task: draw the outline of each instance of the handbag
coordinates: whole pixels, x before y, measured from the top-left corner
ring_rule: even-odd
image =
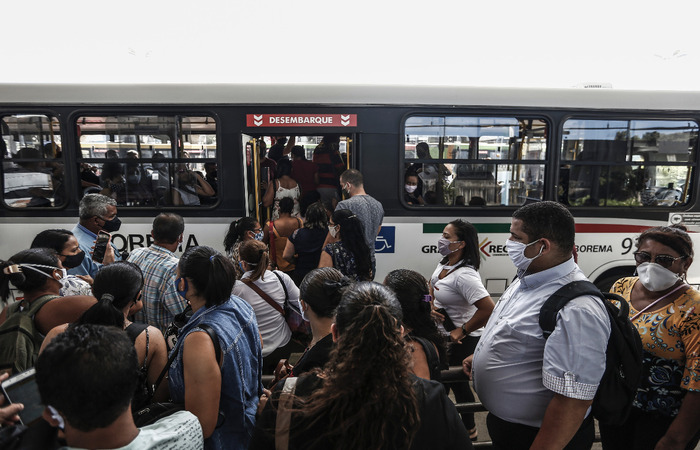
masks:
[[[256,285],[251,280],[246,278],[240,280],[254,291],[264,300],[284,317],[286,322],[292,333],[293,338],[304,343],[311,334],[311,330],[309,322],[305,321],[302,316],[300,311],[296,308],[292,306],[288,300],[288,292],[282,279],[277,272],[271,271],[278,279],[282,287],[285,294],[284,307],[275,301],[266,293]]]
[[[183,403],[167,402],[158,402],[152,403],[150,401],[148,405],[132,413],[133,418],[135,425],[139,428],[152,424],[165,417],[169,416],[174,413],[185,409]],[[215,349],[216,360],[219,362],[221,358],[221,349],[217,334],[208,324],[199,324],[198,327],[205,331],[209,335],[213,342]],[[154,386],[153,391],[155,393],[169,370],[171,365],[178,353],[177,349],[174,349],[171,354],[165,366],[159,375]]]
[[[181,330],[189,320],[193,314],[192,306],[188,303],[185,309],[180,313],[174,316],[173,321],[168,326],[163,334],[165,339],[167,348],[169,352],[176,346],[177,338]]]

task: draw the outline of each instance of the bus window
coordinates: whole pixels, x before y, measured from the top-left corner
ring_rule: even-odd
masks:
[[[79,117],[76,122],[76,130],[80,140],[79,159],[81,178],[80,182],[83,193],[97,192],[114,198],[119,205],[152,207],[157,206],[198,206],[215,204],[217,200],[218,174],[216,167],[217,147],[215,119],[208,117],[166,116],[147,115],[122,115],[118,116],[89,116]]]
[[[66,203],[64,180],[64,162],[61,149],[61,138],[59,121],[56,117],[33,114],[16,114],[2,117],[0,124],[2,135],[0,142],[0,150],[3,156],[3,201],[5,206],[12,208],[43,207],[59,207]]]
[[[564,123],[559,180],[559,201],[570,206],[663,206],[668,207],[686,204],[689,200],[689,187],[695,160],[698,131],[698,123],[686,120],[592,120],[570,119]]]
[[[545,120],[507,117],[440,116],[412,116],[405,121],[405,159],[414,161],[405,163],[402,187],[404,202],[410,205],[473,206],[506,205],[520,205],[531,199],[542,200],[544,192],[544,185],[547,126]],[[412,187],[417,181],[417,188]]]

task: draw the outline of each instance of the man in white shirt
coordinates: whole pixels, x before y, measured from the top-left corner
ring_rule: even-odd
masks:
[[[130,450],[143,449],[176,450],[203,449],[202,428],[196,416],[186,411],[181,411],[140,429],[134,424],[131,408],[131,401],[137,385],[138,362],[133,344],[123,331],[115,327],[95,325],[79,325],[68,329],[56,337],[40,354],[36,367],[36,379],[42,403],[46,406],[43,416],[48,423],[63,430],[68,449],[109,449]]]
[[[518,277],[503,294],[491,316],[473,356],[464,361],[465,372],[472,374],[476,392],[489,413],[487,424],[495,449],[591,449],[594,430],[590,407],[605,368],[607,344],[610,332],[609,320],[600,299],[590,296],[582,296],[569,302],[559,313],[555,330],[546,341],[539,325],[539,315],[542,304],[560,287],[573,281],[587,279],[572,258],[575,234],[574,219],[566,208],[555,202],[539,202],[523,206],[513,214],[507,247],[509,255],[518,270]]]

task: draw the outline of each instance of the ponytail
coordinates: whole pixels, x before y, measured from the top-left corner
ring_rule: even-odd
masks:
[[[81,315],[77,322],[78,325],[89,324],[97,325],[114,326],[122,329],[124,328],[125,320],[123,311],[114,306],[114,297],[110,294],[106,293],[101,296],[98,302],[91,307]]]
[[[59,261],[55,251],[47,248],[32,248],[20,252],[14,255],[7,261],[0,261],[0,298],[2,298],[2,302],[6,302],[10,295],[10,283],[25,294],[35,291],[44,287],[51,273],[51,272],[42,269],[59,269]],[[31,266],[32,270],[21,270],[22,265]]]
[[[206,246],[197,246],[188,248],[181,256],[178,267],[181,277],[189,279],[196,290],[205,300],[205,305],[208,307],[223,304],[229,299],[236,279],[235,269],[230,259],[222,255],[213,248]]]
[[[251,281],[255,281],[259,279],[263,279],[264,274],[267,269],[269,262],[269,256],[267,248],[267,245],[260,241],[254,240],[248,240],[243,243],[240,248],[240,259],[254,268],[250,278]]]
[[[224,248],[226,252],[230,253],[234,245],[238,242],[243,240],[244,234],[248,231],[253,231],[258,220],[253,217],[244,217],[231,223],[224,241]]]

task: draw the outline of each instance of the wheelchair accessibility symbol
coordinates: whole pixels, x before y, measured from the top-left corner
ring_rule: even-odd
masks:
[[[375,253],[395,253],[395,226],[382,226],[380,232],[377,236],[375,242]]]

